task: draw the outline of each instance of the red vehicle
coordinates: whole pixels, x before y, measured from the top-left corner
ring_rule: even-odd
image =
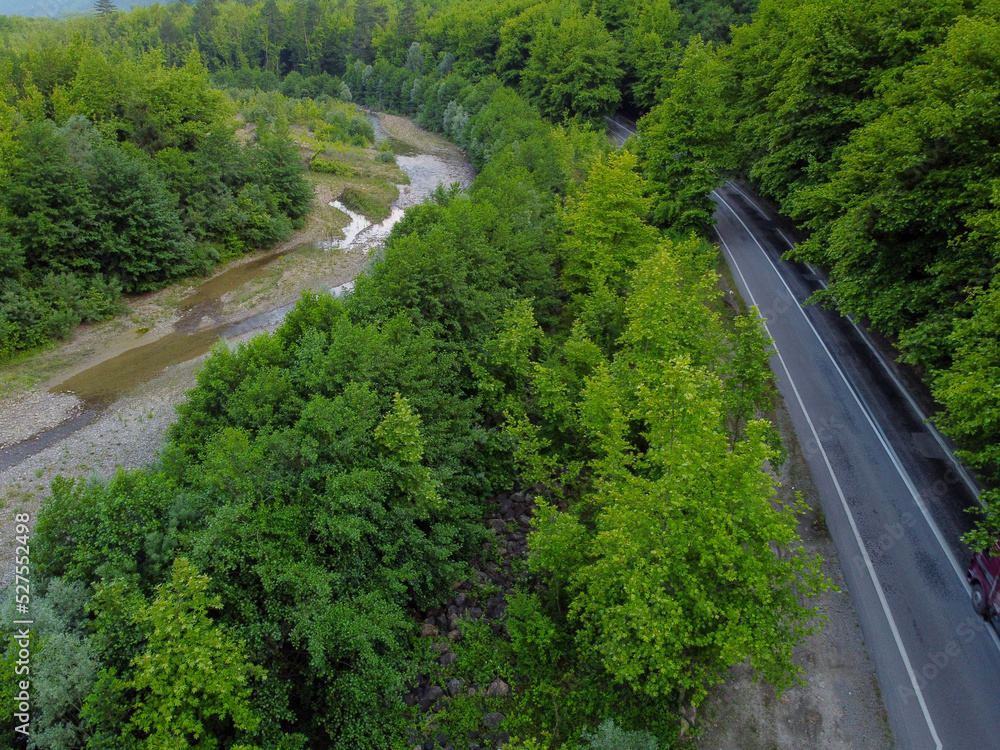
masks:
[[[998,539],[990,550],[990,554],[982,552],[975,552],[966,574],[971,588],[971,598],[976,612],[989,621],[1000,630],[1000,539]]]

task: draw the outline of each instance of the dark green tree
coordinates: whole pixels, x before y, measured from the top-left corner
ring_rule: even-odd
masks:
[[[127,291],[147,291],[190,269],[192,244],[184,229],[179,216],[176,197],[170,194],[164,181],[152,168],[149,158],[142,153],[108,143],[96,149],[93,161],[93,172],[90,182],[92,193],[98,205],[95,255],[99,257],[102,272],[120,279]]]
[[[118,9],[113,0],[95,0],[94,9],[99,16],[107,18],[113,16],[119,12]]]
[[[98,207],[87,180],[85,170],[70,155],[65,138],[49,120],[28,124],[18,132],[19,154],[11,165],[2,199],[8,214],[8,231],[23,249],[26,268],[39,271],[79,271],[96,272],[101,270],[100,260],[92,253],[93,243],[97,235],[96,219]]]
[[[656,224],[679,232],[700,231],[711,225],[715,205],[708,194],[722,181],[722,168],[728,160],[732,125],[725,97],[727,70],[710,47],[696,36],[686,48],[679,70],[669,81],[670,96],[640,121],[640,137],[636,145],[644,173],[657,193],[652,215]]]
[[[286,21],[279,9],[275,0],[268,0],[261,9],[261,20],[263,25],[264,39],[263,53],[264,51],[263,66],[265,70],[270,70],[276,73],[280,72],[280,66],[281,52],[284,46],[287,35]]]

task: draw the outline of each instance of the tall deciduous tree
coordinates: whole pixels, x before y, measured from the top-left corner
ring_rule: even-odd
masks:
[[[619,64],[621,47],[608,31],[599,17],[593,13],[583,15],[574,12],[564,17],[558,27],[542,25],[531,45],[530,57],[521,79],[522,90],[544,115],[556,121],[578,116],[587,119],[597,117],[614,110],[621,100],[619,84],[623,74]]]
[[[599,365],[588,378],[578,407],[582,432],[594,456],[589,463],[592,485],[577,507],[561,512],[543,503],[530,543],[534,569],[551,571],[568,591],[570,617],[577,627],[577,648],[600,659],[613,678],[655,697],[678,692],[697,704],[706,694],[706,686],[723,679],[729,667],[749,657],[760,674],[778,687],[788,687],[797,671],[792,662],[793,648],[811,631],[814,611],[799,600],[811,598],[829,585],[819,572],[819,559],[797,549],[796,518],[800,505],[775,506],[774,481],[764,467],[777,456],[767,424],[751,420],[735,442],[726,424],[726,386],[714,371],[722,333],[716,314],[699,302],[712,294],[713,272],[699,274],[695,248],[668,243],[636,269],[621,347],[610,364]]]
[[[640,138],[637,145],[644,175],[650,180],[657,195],[652,215],[657,224],[682,232],[701,231],[711,224],[715,206],[708,195],[722,180],[721,168],[726,163],[732,124],[724,96],[727,71],[711,48],[696,36],[689,43],[678,71],[669,82],[670,96],[640,121]]]
[[[150,747],[211,749],[217,747],[217,738],[207,731],[206,721],[229,719],[237,729],[253,730],[259,720],[249,709],[250,680],[262,675],[262,670],[248,663],[243,645],[211,620],[208,611],[222,607],[220,597],[208,594],[209,578],[200,574],[186,559],[174,561],[171,580],[160,587],[152,604],[136,618],[137,623],[152,629],[145,650],[134,660],[135,674],[127,685],[138,693],[138,699],[128,732],[141,731]]]
[[[623,31],[624,40],[623,59],[626,72],[626,80],[630,88],[632,103],[640,110],[647,111],[661,100],[676,62],[675,42],[681,17],[671,6],[669,0],[655,0],[647,3],[639,3],[633,10]]]
[[[995,156],[1000,145],[1000,61],[988,52],[1000,43],[1000,23],[992,19],[961,19],[950,29],[947,40],[925,54],[922,64],[914,66],[885,95],[886,112],[856,132],[841,154],[840,168],[828,183],[800,192],[794,203],[801,216],[810,218],[813,237],[795,252],[797,257],[831,266],[831,290],[816,297],[836,300],[841,310],[867,316],[880,331],[894,335],[912,328],[909,341],[925,348],[922,365],[941,366],[923,338],[940,338],[942,315],[946,321],[956,306],[964,304],[967,286],[981,286],[991,275],[996,261],[990,250],[967,243],[954,247],[952,242],[964,232],[967,218],[990,205],[991,193],[987,186],[1000,176]]]

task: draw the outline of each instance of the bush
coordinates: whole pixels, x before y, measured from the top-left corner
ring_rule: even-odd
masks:
[[[353,177],[357,175],[357,169],[346,163],[323,158],[318,156],[314,156],[309,165],[310,170],[314,172],[336,175],[336,176]]]
[[[348,208],[353,211],[364,215],[372,221],[380,221],[391,213],[391,206],[385,201],[376,196],[365,192],[361,189],[353,186],[346,188],[340,198],[341,202]]]
[[[614,721],[609,719],[601,723],[596,732],[592,733],[584,733],[581,737],[583,743],[582,747],[592,750],[658,750],[659,744],[653,735],[644,731],[629,731],[619,728]]]

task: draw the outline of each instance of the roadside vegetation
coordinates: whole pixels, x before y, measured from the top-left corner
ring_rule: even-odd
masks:
[[[994,52],[1000,42],[1000,14],[994,2],[920,4],[898,0],[865,4],[849,0],[763,0],[749,25],[733,30],[731,43],[707,48],[696,38],[688,45],[667,97],[641,124],[644,135],[660,134],[677,158],[662,162],[671,173],[690,163],[693,175],[728,170],[742,173],[800,223],[810,236],[790,256],[827,268],[832,283],[813,299],[859,317],[894,343],[902,359],[923,375],[940,407],[935,423],[959,444],[960,455],[984,480],[986,509],[979,529],[966,540],[978,548],[990,547],[1000,531],[1000,374],[1000,298],[996,282],[1000,259],[1000,60]]]
[[[666,748],[683,743],[684,716],[734,664],[749,662],[760,678],[785,688],[800,674],[792,652],[821,620],[811,603],[829,585],[795,534],[800,505],[776,501],[774,471],[784,456],[777,433],[765,419],[774,395],[765,335],[754,310],[730,317],[717,289],[717,251],[704,238],[720,158],[732,156],[724,46],[684,37],[695,30],[724,43],[717,18],[750,9],[719,4],[715,14],[667,5],[455,1],[434,9],[419,3],[241,3],[204,0],[65,22],[4,20],[2,148],[14,156],[1,191],[54,162],[83,202],[95,155],[120,152],[164,183],[159,194],[178,230],[157,235],[188,243],[132,278],[92,245],[87,278],[136,290],[167,282],[188,260],[206,263],[273,242],[305,218],[310,180],[372,179],[372,189],[343,192],[343,202],[375,219],[390,199],[373,186],[395,169],[391,152],[363,164],[357,150],[372,144],[372,128],[347,101],[406,115],[463,146],[481,173],[468,191],[442,185],[432,202],[410,210],[347,298],[306,294],[278,330],[231,349],[220,345],[207,360],[156,465],[85,481],[56,480],[33,533],[33,746],[52,749],[222,748],[226,750],[389,747]],[[117,92],[63,119],[74,90],[101,91],[133,65],[158,80],[181,76],[204,113],[160,117],[156,102],[120,108]],[[622,105],[652,110],[638,142],[613,152],[600,126],[602,115]],[[13,201],[3,224],[20,232],[22,286],[43,282],[27,264],[34,247]],[[230,190],[225,207],[185,199],[207,174]],[[245,227],[207,221],[245,204]],[[36,131],[60,146],[41,153],[24,147]],[[0,685],[14,686],[10,650]],[[492,513],[497,497],[514,489],[504,512]],[[69,55],[85,49],[90,68]]]

